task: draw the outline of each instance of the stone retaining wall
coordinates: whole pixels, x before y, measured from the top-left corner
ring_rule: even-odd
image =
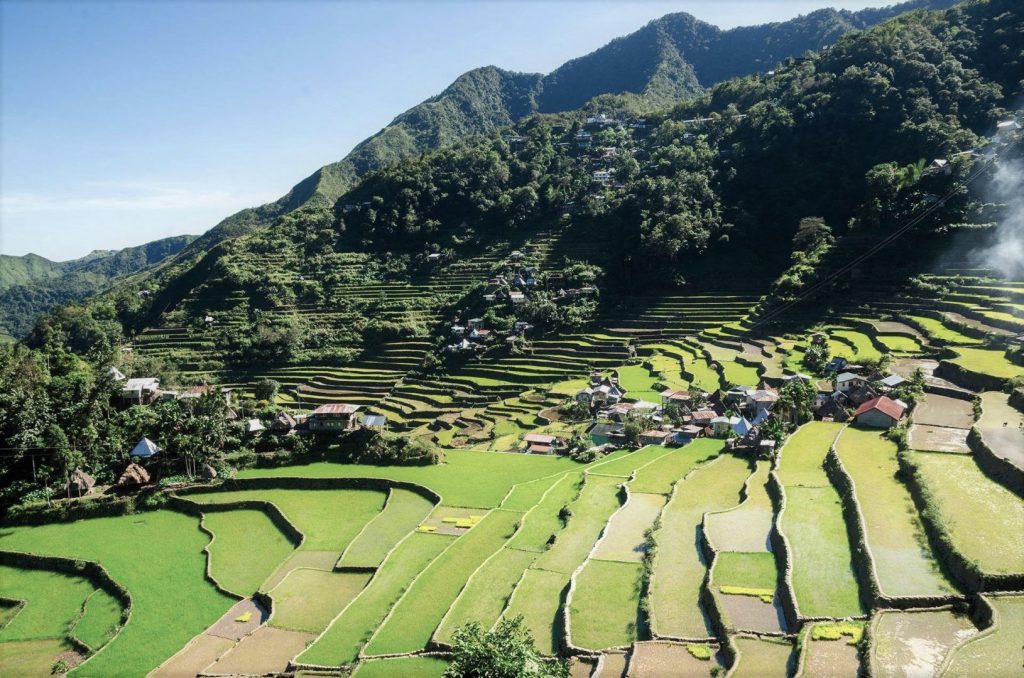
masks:
[[[975,461],[985,474],[994,481],[1002,485],[1024,499],[1024,471],[1005,458],[998,456],[985,442],[980,430],[975,425],[970,431],[966,440],[974,455]]]

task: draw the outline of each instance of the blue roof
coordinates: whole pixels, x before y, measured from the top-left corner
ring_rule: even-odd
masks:
[[[741,436],[746,435],[749,431],[751,427],[751,423],[746,420],[745,418],[741,418],[739,422],[732,425],[732,430]]]
[[[375,426],[384,426],[386,423],[386,417],[381,415],[367,415],[363,417],[363,425],[372,427]]]

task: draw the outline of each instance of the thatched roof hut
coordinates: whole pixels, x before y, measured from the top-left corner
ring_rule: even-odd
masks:
[[[206,464],[202,466],[200,473],[202,477],[209,480],[212,480],[218,477],[218,474],[216,470],[211,464]]]
[[[127,487],[143,485],[147,484],[150,480],[150,475],[146,469],[135,463],[131,463],[124,471],[118,479],[116,483],[118,487]]]
[[[297,423],[294,417],[285,411],[281,410],[277,415],[270,427],[273,432],[278,433],[287,433],[294,429]]]
[[[95,484],[95,480],[91,476],[80,469],[76,468],[69,478],[64,487],[65,494],[69,496],[82,496],[91,493]]]

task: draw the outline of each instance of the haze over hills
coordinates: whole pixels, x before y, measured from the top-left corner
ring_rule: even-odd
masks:
[[[869,27],[896,15],[919,8],[939,9],[952,6],[956,0],[912,0],[889,7],[857,11],[822,9],[788,21],[723,30],[685,13],[669,14],[589,54],[569,61],[547,75],[510,72],[492,65],[465,73],[438,95],[402,113],[379,132],[359,144],[341,161],[324,166],[295,186],[280,200],[233,214],[198,239],[186,252],[195,254],[222,239],[271,222],[276,218],[305,206],[320,207],[330,205],[368,171],[441,147],[469,135],[483,133],[513,123],[535,113],[551,113],[575,109],[601,94],[636,94],[641,105],[652,108],[663,107],[696,95],[709,86],[735,76],[766,70],[785,58],[821,48],[853,30]]]
[[[80,301],[104,289],[117,278],[141,271],[177,254],[196,237],[191,235],[175,236],[120,250],[96,250],[78,259],[56,262],[34,254],[20,256],[0,255],[0,333],[15,337],[22,337],[30,331],[37,316],[61,304]]]

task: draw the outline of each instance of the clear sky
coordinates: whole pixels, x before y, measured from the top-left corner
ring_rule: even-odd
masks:
[[[274,200],[321,165],[341,159],[356,143],[385,126],[396,114],[439,92],[464,71],[489,64],[520,71],[549,72],[568,59],[588,53],[664,14],[682,10],[724,28],[785,19],[823,7],[861,8],[891,4],[888,0],[655,0],[489,1],[413,0],[328,2],[92,1],[0,0],[0,253],[19,255],[32,252],[57,260],[81,256],[96,248],[121,248],[176,234],[203,232],[236,210]]]

